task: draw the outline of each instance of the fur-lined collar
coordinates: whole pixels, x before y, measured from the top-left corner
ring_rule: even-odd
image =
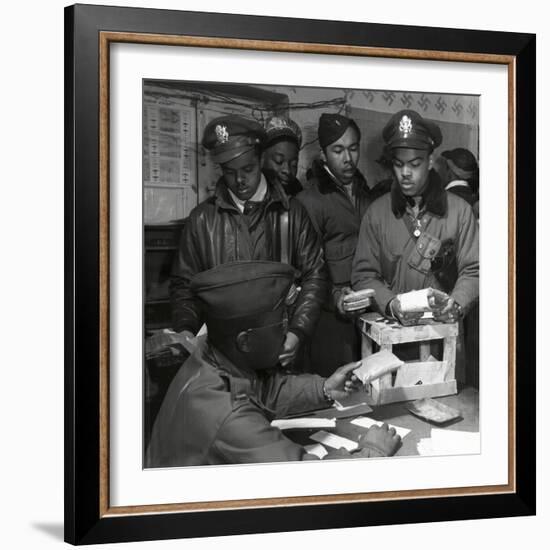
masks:
[[[325,168],[324,163],[318,160],[315,160],[312,165],[312,171],[315,178],[317,179],[319,192],[323,194],[327,194],[332,192],[339,187],[338,185]],[[362,173],[357,169],[354,175],[354,178],[352,184],[352,192],[354,196],[358,196],[362,194],[368,194],[369,191],[366,180]]]
[[[435,170],[430,170],[428,178],[428,183],[422,195],[422,201],[421,208],[424,208],[435,216],[442,217],[446,215],[447,211],[447,196],[438,174]],[[397,218],[401,218],[406,210],[407,203],[411,204],[412,199],[403,195],[396,180],[394,179],[391,190],[391,204],[393,213]]]

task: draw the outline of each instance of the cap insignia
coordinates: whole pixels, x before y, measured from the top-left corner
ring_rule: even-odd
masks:
[[[272,118],[272,119],[270,124],[272,128],[281,129],[283,129],[289,127],[285,120],[282,119],[277,117]]]
[[[215,130],[215,131],[217,138],[218,144],[222,144],[227,142],[229,139],[229,134],[227,130],[227,127],[223,125],[216,125]]]
[[[412,122],[410,118],[406,115],[404,115],[401,119],[399,125],[399,131],[402,133],[404,138],[407,138],[410,133],[412,132],[413,128]]]

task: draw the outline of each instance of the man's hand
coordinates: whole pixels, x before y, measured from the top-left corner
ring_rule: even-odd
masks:
[[[402,310],[400,301],[399,297],[395,297],[389,304],[389,308],[391,315],[403,325],[405,326],[417,324],[419,320],[423,317],[423,312],[415,312],[407,313]]]
[[[298,336],[289,330],[286,335],[286,336],[281,353],[279,356],[279,360],[282,366],[286,366],[291,364],[295,360],[299,347],[300,342]]]
[[[449,300],[445,307],[438,311],[434,311],[433,316],[434,320],[439,322],[446,323],[453,323],[459,321],[462,317],[463,314],[460,306],[453,298],[449,297]]]
[[[361,315],[366,311],[371,304],[372,300],[365,299],[365,305],[360,309],[349,311],[345,309],[345,299],[347,295],[353,294],[353,290],[350,287],[346,286],[335,291],[333,295],[334,303],[336,309],[341,316],[347,318],[352,319]]]
[[[444,292],[439,290],[433,289],[432,294],[428,299],[428,302],[433,312],[433,317],[435,321],[446,323],[453,323],[459,320],[462,316],[462,311],[460,306],[454,299]]]
[[[380,453],[380,456],[393,456],[401,444],[401,437],[396,434],[395,428],[389,428],[385,422],[382,426],[375,425],[369,428],[367,432],[361,436],[358,442],[359,449],[363,449],[366,448],[377,453]]]
[[[325,392],[332,400],[340,400],[346,397],[351,393],[358,390],[362,387],[362,384],[358,378],[354,375],[352,371],[361,366],[361,361],[350,363],[338,368],[330,377],[325,380],[324,385]]]

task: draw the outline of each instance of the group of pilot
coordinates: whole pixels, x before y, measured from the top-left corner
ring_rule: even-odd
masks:
[[[383,160],[392,171],[392,179],[370,187],[358,168],[361,132],[355,121],[341,114],[322,113],[318,128],[320,155],[310,168],[307,186],[296,179],[302,138],[298,124],[284,116],[270,117],[265,126],[236,114],[214,118],[205,128],[202,144],[222,170],[213,195],[197,206],[186,220],[171,277],[171,299],[174,330],[192,339],[204,323],[208,331],[173,379],[154,424],[146,455],[146,467],[303,460],[317,459],[271,424],[271,419],[327,407],[361,386],[353,373],[360,355],[356,315],[344,307],[346,295],[367,288],[376,291],[369,307],[384,316],[409,325],[418,315],[402,311],[400,295],[432,286],[445,298],[432,307],[434,322],[460,322],[478,300],[478,224],[475,211],[477,188],[477,162],[467,148],[443,152],[446,182],[434,168],[434,152],[443,142],[439,126],[410,109],[392,115],[381,134],[385,145]],[[391,456],[401,444],[396,431],[385,426],[368,429],[354,453],[343,449],[329,453],[326,458]]]

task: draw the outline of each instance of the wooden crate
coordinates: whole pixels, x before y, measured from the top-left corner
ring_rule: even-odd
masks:
[[[373,381],[367,389],[369,404],[374,405],[425,398],[457,394],[457,385],[455,376],[456,356],[456,345],[458,334],[458,323],[449,324],[437,323],[412,326],[391,325],[381,319],[380,314],[368,313],[359,319],[362,337],[362,357],[367,356],[382,348],[391,351],[394,345],[414,342],[418,343],[420,360],[407,362],[399,370],[394,381],[391,373]],[[437,361],[430,353],[430,341],[443,339],[443,357]],[[430,383],[421,382],[423,377],[433,379]]]

